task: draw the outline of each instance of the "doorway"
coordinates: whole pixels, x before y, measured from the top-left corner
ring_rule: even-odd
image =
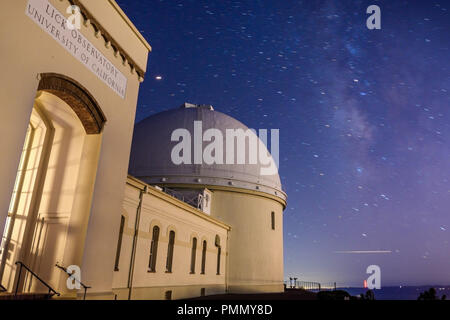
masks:
[[[67,278],[54,264],[58,263],[64,265],[80,265],[84,246],[84,240],[86,232],[101,144],[101,133],[106,119],[92,96],[78,83],[64,76],[52,74],[43,74],[34,103],[18,170],[1,245],[0,281],[11,292],[17,284],[21,292],[46,292],[44,287],[27,276],[22,276],[19,282],[16,270],[16,262],[21,261],[55,289],[64,291],[64,285]]]

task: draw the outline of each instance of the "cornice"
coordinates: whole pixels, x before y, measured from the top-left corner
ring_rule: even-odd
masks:
[[[105,47],[113,50],[116,57],[119,56],[121,57],[123,65],[129,67],[131,74],[137,74],[139,82],[144,82],[145,72],[134,60],[126,51],[94,17],[79,0],[67,0],[71,5],[75,5],[80,8],[80,12],[83,18],[83,23],[85,27],[92,26],[95,34],[95,37],[98,38],[102,37],[104,40]],[[151,51],[151,48],[147,43],[146,47]],[[63,0],[59,0],[60,2],[65,1]],[[136,33],[134,29],[132,30]]]

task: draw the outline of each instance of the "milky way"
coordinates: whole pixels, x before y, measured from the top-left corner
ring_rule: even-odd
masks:
[[[215,109],[237,118],[252,128],[280,128],[280,173],[284,189],[289,196],[284,218],[285,276],[296,276],[305,281],[336,282],[340,285],[362,285],[368,265],[375,264],[381,267],[382,285],[433,284],[450,284],[450,132],[449,3],[444,1],[146,1],[118,0],[120,4],[152,46],[146,81],[142,84],[136,121],[161,111],[177,107],[185,102],[214,105]],[[382,18],[381,30],[368,30],[366,8],[372,4],[380,5]]]

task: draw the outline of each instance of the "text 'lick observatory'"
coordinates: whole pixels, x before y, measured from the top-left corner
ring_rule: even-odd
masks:
[[[208,164],[202,159],[195,159],[211,142],[201,140],[201,134],[211,129],[220,130],[223,138],[223,159],[227,159],[227,130],[247,132],[260,141],[255,134],[239,121],[206,105],[196,105],[185,103],[180,107],[153,115],[136,124],[133,138],[129,170],[130,175],[148,184],[166,188],[182,199],[198,199],[198,195],[203,196],[203,203],[198,206],[204,212],[214,218],[225,223],[231,227],[227,241],[226,283],[229,292],[283,292],[283,211],[286,206],[286,195],[283,191],[278,173],[270,175],[261,175],[261,164],[232,164],[226,161]],[[192,161],[179,164],[174,163],[172,153],[179,141],[173,141],[172,133],[181,128],[190,133]],[[246,157],[249,157],[249,138],[245,144]],[[201,148],[196,147],[194,143],[201,143]],[[267,149],[263,144],[259,143],[260,148]],[[199,121],[202,132],[198,132]],[[235,142],[234,149],[239,144]]]

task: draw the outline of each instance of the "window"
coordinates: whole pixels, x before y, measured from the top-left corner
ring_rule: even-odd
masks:
[[[221,252],[221,248],[219,245],[218,249],[217,258],[217,275],[220,275],[220,268]]]
[[[170,231],[169,238],[168,248],[166,264],[166,271],[167,273],[171,273],[172,271],[172,266],[174,250],[175,234],[175,232],[174,231]]]
[[[195,274],[196,255],[197,243],[197,238],[193,238],[192,243],[191,260],[191,265],[190,272],[191,274]]]
[[[170,290],[171,291],[166,291],[165,294],[165,300],[172,300],[172,291]]]
[[[123,216],[121,216],[121,221],[120,226],[119,235],[116,253],[115,264],[114,271],[119,271],[120,252],[121,252],[122,241],[125,223],[125,217]]]
[[[200,294],[202,297],[206,295],[206,288],[201,288],[201,293]]]
[[[271,224],[272,230],[275,230],[275,212],[271,212]]]
[[[160,229],[157,225],[153,229],[152,239],[150,249],[150,256],[149,261],[148,272],[156,272],[156,267],[157,253],[159,237]]]
[[[216,235],[215,240],[215,245],[218,249],[217,256],[217,275],[220,275],[220,269],[221,251],[220,239],[219,235]]]
[[[205,274],[206,264],[206,259],[207,243],[205,239],[203,242],[202,253],[202,257],[201,270],[201,274]]]

